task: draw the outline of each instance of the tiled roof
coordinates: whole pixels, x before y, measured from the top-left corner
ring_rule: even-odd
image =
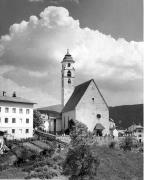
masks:
[[[54,105],[46,107],[38,108],[36,109],[41,112],[45,112],[57,114],[60,114],[62,110],[62,105],[60,104],[56,105]]]
[[[99,123],[97,123],[94,129],[96,130],[100,130],[105,129],[103,125]]]
[[[20,97],[16,97],[4,96],[0,96],[0,102],[10,102],[17,103],[30,104],[37,104],[26,99]]]
[[[98,88],[98,87],[93,79],[90,80],[85,82],[75,87],[74,91],[72,95],[66,104],[62,111],[63,112],[67,112],[75,109],[76,106],[84,94],[89,85],[91,81],[93,81],[98,91],[104,102],[108,109],[108,106],[106,102],[99,89]]]
[[[84,94],[89,85],[92,80],[90,80],[88,81],[77,86],[76,86],[74,91],[70,98],[63,109],[62,112],[67,112],[75,109],[76,106]]]
[[[67,51],[67,53],[63,59],[62,63],[63,62],[73,62],[74,63],[75,62],[72,57],[69,53],[69,51]]]

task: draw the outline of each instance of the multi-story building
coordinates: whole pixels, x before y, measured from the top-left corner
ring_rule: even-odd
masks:
[[[131,125],[128,129],[129,132],[134,136],[135,136],[138,141],[139,142],[143,142],[143,127],[140,125],[139,125],[133,124],[135,125]]]
[[[13,97],[6,96],[3,92],[3,96],[0,96],[0,131],[7,131],[7,133],[11,135],[14,139],[27,138],[32,137],[33,135],[33,107],[34,103],[22,98],[18,97],[16,97],[16,93]]]

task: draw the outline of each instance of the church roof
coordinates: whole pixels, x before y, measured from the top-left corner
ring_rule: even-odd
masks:
[[[103,125],[99,123],[97,123],[94,129],[97,130],[101,130],[105,129]]]
[[[67,50],[67,53],[63,59],[62,63],[63,62],[73,62],[74,63],[75,62],[69,52],[69,50]]]
[[[63,106],[61,104],[55,105],[54,105],[46,107],[38,108],[36,109],[41,112],[44,112],[47,113],[45,112],[50,113],[57,115],[61,113]]]
[[[64,107],[62,111],[63,112],[67,112],[75,109],[75,108],[82,97],[87,89],[91,81],[93,81],[97,89],[100,94],[100,95],[102,98],[108,109],[108,106],[104,98],[98,88],[94,80],[92,79],[90,80],[85,82],[75,87],[74,91],[70,98]]]
[[[62,112],[67,112],[75,109],[76,106],[82,97],[85,92],[91,81],[91,80],[88,81],[83,83],[75,87],[74,91],[70,98],[63,109]]]
[[[4,96],[0,96],[0,102],[11,102],[16,103],[29,104],[37,104],[26,99],[20,97],[16,97]]]

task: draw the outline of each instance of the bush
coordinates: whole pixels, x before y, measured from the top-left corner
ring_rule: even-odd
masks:
[[[50,179],[54,177],[59,175],[59,172],[57,170],[50,168],[49,168],[45,166],[42,168],[37,168],[32,171],[28,174],[29,175],[24,178],[27,179],[36,178],[45,179]]]
[[[131,150],[133,145],[132,138],[129,136],[125,137],[125,138],[121,144],[120,143],[120,148],[121,148],[125,151],[129,150],[130,151]]]
[[[114,149],[116,144],[116,142],[112,141],[111,143],[110,141],[109,147],[110,149]]]
[[[95,156],[93,154],[91,150],[91,146],[87,145],[79,145],[79,146],[69,149],[66,160],[65,160],[63,168],[64,168],[64,174],[69,175],[71,175],[71,179],[79,179],[87,177],[90,179],[92,179],[96,176],[97,170],[98,167],[100,163],[99,159]]]
[[[86,179],[94,179],[96,175],[98,166],[99,166],[100,162],[97,156],[96,156],[92,153],[92,149],[90,144],[89,146],[89,138],[90,134],[87,129],[87,127],[83,124],[77,121],[75,121],[72,125],[70,129],[71,129],[70,138],[71,136],[71,142],[69,150],[67,154],[67,156],[63,164],[63,170],[65,175],[69,175],[71,176],[70,178],[71,180]]]

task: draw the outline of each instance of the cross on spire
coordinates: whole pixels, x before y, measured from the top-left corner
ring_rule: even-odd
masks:
[[[67,55],[70,55],[69,50],[68,48],[67,51]]]

